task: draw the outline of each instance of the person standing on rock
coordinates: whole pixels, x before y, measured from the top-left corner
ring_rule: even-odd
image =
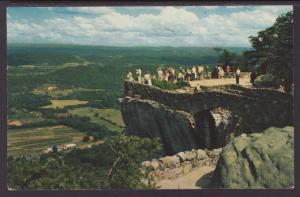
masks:
[[[250,77],[250,82],[253,84],[257,76],[255,71],[252,71]]]
[[[187,70],[186,74],[187,72],[187,81],[190,81],[191,79],[191,74],[192,76],[191,71],[192,70],[188,69]]]
[[[279,90],[283,92],[285,91],[284,79],[281,79],[280,82],[279,86]]]
[[[196,68],[194,65],[192,68],[192,81],[195,81],[197,78],[197,73]]]
[[[140,68],[136,69],[137,80],[139,84],[140,83],[142,82],[142,72]]]
[[[174,82],[175,80],[175,70],[172,66],[170,69],[170,78],[171,82]]]
[[[144,76],[144,80],[145,84],[152,86],[151,76],[149,71],[148,70]]]
[[[210,78],[209,73],[209,67],[208,66],[204,66],[204,72],[203,70],[204,74],[204,79],[209,79]]]
[[[224,71],[222,67],[223,66],[219,66],[219,78],[222,79],[224,78]]]
[[[204,74],[204,68],[201,64],[199,67],[198,65],[198,70],[199,80],[203,80]]]
[[[167,81],[168,81],[169,77],[169,73],[168,69],[165,69],[164,74],[164,80]]]
[[[218,66],[217,64],[213,71],[212,76],[212,78],[218,79],[219,77],[219,71]]]
[[[183,81],[184,77],[184,76],[181,70],[180,70],[177,77],[178,81]]]
[[[162,81],[163,79],[163,72],[161,68],[159,68],[157,72],[158,77],[157,75],[159,81]]]
[[[229,78],[230,68],[230,66],[228,64],[225,69],[225,79]]]
[[[129,71],[128,70],[127,79],[129,81],[133,81],[133,77],[131,72]]]
[[[239,84],[240,74],[240,69],[238,65],[236,72],[236,84]]]

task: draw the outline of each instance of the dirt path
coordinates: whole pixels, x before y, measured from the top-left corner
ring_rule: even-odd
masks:
[[[159,189],[197,189],[206,188],[208,185],[212,177],[215,166],[204,166],[194,170],[187,174],[174,180],[162,180],[158,182]]]

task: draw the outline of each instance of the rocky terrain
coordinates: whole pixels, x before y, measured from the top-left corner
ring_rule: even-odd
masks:
[[[181,151],[185,151],[193,149],[206,148],[210,149],[223,147],[234,136],[238,136],[243,133],[259,133],[272,126],[279,127],[283,127],[287,125],[292,125],[293,119],[293,97],[274,89],[251,88],[235,85],[229,85],[211,88],[190,93],[182,93],[174,91],[168,91],[155,87],[126,81],[124,85],[125,98],[122,99],[121,104],[122,115],[127,128],[127,133],[144,137],[156,137],[160,138],[164,147],[166,155],[173,155]]]
[[[122,115],[127,128],[126,134],[152,138],[158,137],[162,142],[166,156],[148,161],[143,161],[142,166],[150,170],[150,174],[158,183],[158,187],[163,189],[178,188],[203,188],[207,187],[220,188],[290,188],[294,186],[294,128],[286,125],[293,125],[293,97],[277,90],[265,88],[255,88],[236,85],[224,85],[201,88],[194,92],[170,91],[133,82],[125,82],[125,96],[121,101]]]
[[[262,133],[244,134],[234,139],[224,147],[217,165],[212,182],[212,187],[225,188],[290,188],[294,186],[294,128],[289,126],[282,128],[271,127]]]

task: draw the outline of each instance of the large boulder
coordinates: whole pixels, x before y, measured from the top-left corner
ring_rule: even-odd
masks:
[[[279,128],[271,127],[267,129],[262,133],[255,133],[247,135],[242,135],[234,139],[224,147],[217,165],[212,182],[212,187],[223,188],[290,188],[294,186],[294,128],[288,126],[283,128]]]

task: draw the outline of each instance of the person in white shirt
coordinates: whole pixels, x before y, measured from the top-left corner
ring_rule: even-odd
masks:
[[[128,70],[127,79],[129,81],[133,81],[133,77],[131,72],[129,71]]]
[[[238,65],[236,72],[236,84],[239,84],[240,74],[241,70],[240,72],[240,69]]]
[[[203,79],[204,72],[203,74],[204,69],[202,65],[198,66],[198,77],[199,75],[198,79],[201,80]]]
[[[178,80],[182,81],[184,78],[183,74],[180,70],[177,77],[178,79]]]
[[[220,74],[220,78],[223,79],[224,77],[224,71],[222,67],[220,65],[219,70]]]
[[[197,75],[196,68],[194,65],[192,68],[192,79],[193,81],[197,79]]]
[[[141,83],[142,81],[141,82],[142,78],[142,72],[140,68],[139,67],[136,71],[136,72],[138,83]]]

